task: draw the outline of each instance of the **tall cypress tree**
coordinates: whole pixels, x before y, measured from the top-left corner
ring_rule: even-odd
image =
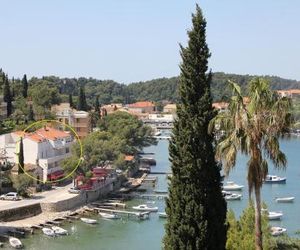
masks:
[[[7,117],[9,117],[11,115],[12,111],[12,98],[10,88],[8,76],[6,76],[8,75],[4,76],[4,88],[3,92],[4,100],[7,104]]]
[[[82,88],[81,86],[79,90],[78,101],[77,110],[81,110],[86,111],[88,110],[85,94],[83,86]]]
[[[99,115],[100,111],[100,107],[99,98],[97,95],[95,102],[95,108],[94,106],[95,112],[97,112]]]
[[[173,133],[169,148],[172,173],[169,186],[169,197],[166,203],[167,222],[166,225],[166,234],[164,238],[164,245],[165,249],[175,250],[180,249],[218,250],[225,249],[226,239],[226,203],[222,195],[221,188],[221,183],[220,168],[215,160],[215,152],[213,144],[213,136],[208,133],[208,129],[209,123],[215,114],[212,108],[212,100],[210,87],[211,83],[211,74],[208,70],[208,59],[210,55],[206,40],[206,23],[200,8],[197,4],[196,9],[196,13],[192,15],[192,21],[193,27],[188,33],[189,40],[187,48],[181,47],[181,52],[182,62],[180,66],[181,72],[179,90],[179,96],[180,100],[177,106],[177,115],[178,117],[174,123]]]
[[[24,152],[23,143],[23,139],[21,136],[20,141],[19,149],[18,160],[18,174],[20,174],[24,173]]]
[[[22,79],[22,87],[23,85],[22,93],[24,98],[27,98],[28,94],[28,83],[26,74],[25,73]]]
[[[29,106],[28,120],[30,121],[34,121],[34,113],[32,105]]]
[[[69,104],[72,109],[74,107],[73,98],[72,94],[69,94]]]

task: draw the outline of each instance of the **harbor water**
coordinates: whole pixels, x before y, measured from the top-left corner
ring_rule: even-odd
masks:
[[[90,217],[97,218],[100,224],[92,225],[85,224],[80,221],[74,221],[72,224],[67,222],[62,226],[69,231],[70,235],[63,237],[50,238],[40,233],[28,236],[22,240],[26,249],[38,250],[42,249],[47,250],[64,250],[68,249],[77,250],[121,250],[125,249],[138,250],[154,250],[162,248],[162,240],[164,233],[164,219],[159,218],[157,213],[151,213],[150,219],[141,221],[130,218],[125,218],[118,220],[108,220],[102,219],[96,215]],[[281,221],[272,222],[272,224],[287,228],[288,232],[290,236],[297,236],[296,231],[300,229],[300,215],[299,211],[300,207],[300,157],[299,153],[300,143],[300,139],[295,138],[288,140],[282,140],[281,146],[287,157],[288,161],[287,171],[278,171],[274,170],[271,164],[269,168],[269,173],[281,176],[286,176],[287,180],[286,184],[264,184],[262,191],[262,196],[270,211],[282,211],[284,215]],[[228,201],[228,208],[232,208],[238,217],[247,205],[248,201],[248,194],[246,177],[247,165],[247,158],[239,154],[236,166],[229,176],[225,181],[233,181],[238,184],[244,185],[244,189],[241,193],[243,196],[241,201]],[[153,167],[153,171],[160,172],[170,172],[170,164],[168,158],[168,140],[160,140],[157,145],[146,148],[145,152],[153,153],[158,165]],[[158,181],[156,186],[147,185],[145,188],[161,190],[167,190],[167,180],[166,175],[157,174]],[[282,196],[295,196],[295,203],[276,203],[275,198]],[[146,200],[139,200],[135,199],[127,203],[129,208],[135,205],[146,203]],[[150,205],[159,206],[159,211],[164,211],[164,200],[155,200],[155,203]]]

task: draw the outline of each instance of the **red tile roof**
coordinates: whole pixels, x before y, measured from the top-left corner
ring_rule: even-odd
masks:
[[[135,108],[141,108],[150,107],[154,107],[156,106],[152,103],[154,102],[144,101],[140,101],[142,102],[131,103],[133,104],[128,104],[128,107]]]

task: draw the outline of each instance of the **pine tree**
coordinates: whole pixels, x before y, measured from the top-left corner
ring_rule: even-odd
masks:
[[[77,110],[81,110],[86,111],[88,110],[88,108],[85,95],[84,88],[82,87],[81,86],[79,90],[78,101]]]
[[[26,74],[24,74],[22,81],[22,87],[23,85],[22,93],[24,98],[27,98],[28,94],[28,83]]]
[[[74,107],[73,98],[72,94],[69,94],[69,104],[72,109]]]
[[[4,100],[7,104],[7,117],[9,117],[12,113],[12,98],[10,88],[8,76],[6,76],[8,75],[4,76],[4,88],[3,92]]]
[[[28,120],[30,121],[34,121],[34,113],[32,105],[29,106]]]
[[[19,149],[18,160],[18,174],[23,174],[24,172],[24,155],[23,140],[21,136],[20,141]]]
[[[187,48],[181,47],[181,56],[183,61],[180,66],[181,72],[179,90],[180,101],[177,107],[177,114],[178,118],[174,123],[173,133],[169,148],[172,172],[169,188],[169,197],[166,204],[167,221],[166,226],[166,234],[164,238],[164,245],[165,249],[175,250],[180,249],[218,250],[225,249],[227,228],[226,223],[226,203],[222,195],[221,188],[221,183],[220,168],[215,160],[215,152],[213,144],[213,136],[208,133],[209,122],[216,115],[212,108],[212,100],[210,87],[211,83],[211,72],[207,73],[208,69],[208,59],[210,55],[208,47],[206,43],[206,23],[200,8],[197,4],[196,9],[196,13],[192,15],[192,20],[193,28],[188,33],[189,40]]]
[[[97,95],[95,102],[95,108],[94,106],[95,109],[95,113],[96,111],[99,115],[100,113],[100,107],[99,98]]]

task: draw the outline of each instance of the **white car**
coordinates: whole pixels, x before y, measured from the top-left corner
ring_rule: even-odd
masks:
[[[20,199],[20,198],[16,192],[9,192],[9,193],[1,195],[0,198],[2,200],[11,200],[15,201]]]
[[[72,187],[68,189],[68,192],[74,194],[78,194],[82,191],[76,187]]]

